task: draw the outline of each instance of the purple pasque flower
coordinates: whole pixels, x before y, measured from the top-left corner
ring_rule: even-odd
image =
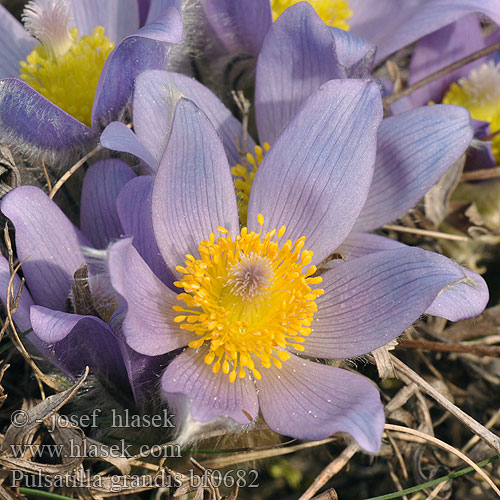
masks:
[[[375,172],[367,204],[354,228],[355,232],[348,240],[350,247],[344,246],[344,257],[396,246],[397,242],[366,233],[398,218],[414,206],[468,148],[472,135],[469,113],[458,106],[435,105],[410,110],[398,116],[384,119],[378,133]],[[351,73],[364,72],[365,59],[351,56],[357,54],[366,54],[366,44],[356,45],[356,37],[337,37],[336,51],[331,50],[332,39],[330,30],[306,2],[289,8],[271,27],[260,52],[257,63],[255,98],[255,112],[259,142],[262,146],[267,142],[272,144],[310,95],[331,78],[347,78]],[[101,144],[105,147],[134,154],[145,162],[153,173],[157,170],[168,140],[174,107],[179,95],[188,97],[206,114],[221,137],[231,167],[243,162],[234,140],[235,135],[240,145],[246,144],[246,151],[253,152],[255,143],[250,136],[243,137],[242,126],[212,92],[196,81],[183,75],[162,71],[149,71],[138,77],[133,100],[134,132],[120,123],[110,123],[101,136]],[[155,250],[144,257],[150,266],[158,254]],[[129,233],[135,235],[134,245],[139,245],[136,233]],[[253,168],[247,161],[249,176]],[[346,32],[335,30],[337,34]]]
[[[471,13],[482,13],[498,24],[500,23],[500,0],[486,0],[479,2],[475,0],[397,0],[348,0],[348,2],[314,0],[309,3],[317,8],[318,13],[323,14],[325,7],[332,7],[332,4],[342,4],[338,12],[347,22],[353,34],[360,36],[377,46],[376,61],[380,61],[405,46]],[[229,0],[201,0],[207,20],[215,36],[226,51],[234,53],[258,54],[273,20],[273,6],[276,11],[274,17],[288,4],[293,7],[297,2],[293,0],[244,0],[237,2]],[[323,20],[330,24],[328,16],[322,15]]]
[[[154,176],[144,176],[143,196],[151,199],[150,230],[144,232],[142,245],[156,248],[176,280],[173,285],[156,276],[129,240],[120,240],[108,249],[108,264],[111,282],[128,306],[122,329],[127,343],[141,354],[155,356],[186,347],[169,365],[161,378],[164,396],[176,408],[180,425],[183,421],[208,422],[221,417],[245,426],[256,419],[260,411],[267,424],[276,432],[302,439],[320,439],[337,432],[349,433],[368,452],[378,451],[384,424],[383,410],[376,386],[357,374],[303,358],[339,359],[363,355],[391,341],[442,297],[455,296],[462,318],[480,313],[489,297],[483,279],[440,255],[406,246],[361,257],[348,262],[338,261],[318,277],[316,268],[341,245],[351,232],[370,195],[382,112],[380,93],[375,83],[347,79],[329,81],[309,96],[271,146],[256,173],[249,198],[247,228],[241,229],[234,186],[222,141],[211,120],[192,102],[182,97],[177,103],[168,140]],[[121,193],[118,212],[137,205],[138,189],[123,195],[133,179]]]
[[[131,387],[137,402],[142,401],[145,394],[145,384],[149,382],[151,374],[165,360],[142,357],[127,347],[121,337],[120,307],[119,299],[106,278],[99,260],[99,250],[105,248],[111,241],[119,238],[124,231],[119,220],[115,206],[117,197],[124,185],[137,176],[128,165],[118,159],[107,159],[95,163],[88,170],[82,188],[80,231],[42,190],[31,186],[22,186],[11,191],[2,199],[1,210],[14,226],[17,255],[26,284],[22,292],[18,308],[13,317],[19,332],[34,330],[25,337],[46,358],[69,376],[77,377],[88,364],[92,373],[106,382],[106,386],[120,391],[125,396]],[[0,298],[5,305],[10,274],[7,259],[0,257]],[[14,295],[19,288],[20,280],[17,275],[14,280]]]
[[[48,150],[48,159],[61,151],[82,148],[97,141],[97,131],[111,121],[122,117],[132,92],[135,78],[143,69],[165,68],[170,46],[182,39],[182,21],[174,1],[152,0],[146,26],[140,28],[138,0],[33,0],[27,4],[23,15],[24,27],[5,8],[0,6],[0,18],[2,49],[0,57],[0,131],[2,142],[31,155]]]

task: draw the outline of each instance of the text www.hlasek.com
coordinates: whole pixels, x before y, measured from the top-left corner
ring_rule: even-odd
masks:
[[[130,458],[135,455],[133,444],[126,444],[123,439],[117,444],[106,446],[94,443],[90,443],[86,440],[74,441],[70,439],[67,445],[61,444],[11,444],[10,449],[12,456],[16,458],[21,458],[28,454],[33,457],[69,458]],[[181,458],[181,449],[180,445],[172,444],[174,445],[143,445],[139,448],[138,453],[142,454],[146,453],[153,458]]]

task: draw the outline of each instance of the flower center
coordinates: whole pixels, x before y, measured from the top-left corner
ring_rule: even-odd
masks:
[[[56,105],[86,125],[90,126],[93,101],[100,74],[107,58],[115,46],[104,34],[104,28],[98,25],[91,35],[86,35],[78,39],[78,31],[76,27],[69,29],[70,14],[68,4],[63,0],[32,0],[25,8],[22,19],[28,32],[40,42],[27,57],[25,61],[20,61],[20,78]]]
[[[321,277],[311,277],[316,271],[316,266],[309,266],[314,252],[303,249],[306,237],[301,237],[294,243],[288,240],[280,246],[280,241],[286,230],[285,226],[262,235],[263,216],[259,214],[260,233],[250,232],[245,228],[233,239],[223,227],[217,228],[221,235],[216,239],[212,232],[208,241],[202,241],[199,246],[200,260],[187,254],[185,266],[178,266],[176,270],[184,275],[174,285],[185,290],[176,297],[186,306],[174,306],[174,310],[183,313],[174,319],[184,329],[195,333],[199,338],[188,344],[190,348],[199,349],[204,343],[209,348],[203,362],[211,366],[214,373],[221,371],[229,376],[229,381],[234,382],[237,377],[244,378],[249,370],[258,380],[262,377],[256,366],[257,361],[263,368],[270,368],[273,363],[278,369],[291,355],[285,350],[288,345],[304,352],[303,342],[311,330],[313,316],[317,309],[316,300],[324,290],[311,287],[322,282]]]
[[[264,149],[260,146],[254,146],[255,154],[247,153],[245,159],[248,164],[248,167],[242,164],[238,164],[231,168],[232,175],[236,177],[234,182],[236,195],[238,203],[239,218],[242,224],[246,224],[249,199],[252,185],[259,166],[263,160],[264,156],[264,151],[267,152],[270,148],[269,143],[265,142],[263,145]]]
[[[492,133],[497,132],[500,128],[500,64],[496,65],[491,61],[471,71],[468,78],[462,78],[456,83],[452,84],[442,100],[443,104],[454,104],[462,106],[468,109],[473,119],[490,122],[490,129]],[[492,141],[492,149],[497,163],[500,163],[500,136],[495,136]]]
[[[348,0],[309,0],[308,2],[327,25],[339,28],[348,31],[350,27],[346,20],[353,16],[353,11],[350,9]],[[273,13],[273,19],[275,20],[289,7],[297,3],[302,0],[271,0],[271,4]]]

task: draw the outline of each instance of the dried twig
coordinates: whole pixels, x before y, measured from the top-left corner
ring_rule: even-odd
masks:
[[[11,295],[13,295],[13,282],[16,274],[22,265],[22,261],[14,268],[14,272],[11,274],[7,290],[6,309],[11,328],[10,329],[12,341],[16,345],[28,364],[32,369],[38,379],[54,390],[58,392],[62,390],[62,386],[44,374],[35,363],[30,355],[25,348],[19,336],[12,317],[13,312],[12,309],[12,303],[10,299]],[[44,397],[43,385],[39,384],[42,396]]]
[[[50,148],[48,148],[42,152],[41,159],[41,163],[44,174],[46,179],[48,189],[49,193],[52,189],[52,185],[49,174],[46,167],[45,161],[45,157],[46,153]]]
[[[500,356],[500,346],[480,345],[474,344],[448,343],[424,340],[418,340],[400,339],[398,343],[398,347],[410,349],[418,349],[435,352],[453,352],[473,354],[483,356],[487,356],[496,357]]]
[[[305,442],[300,444],[282,448],[277,448],[250,452],[240,453],[228,456],[219,457],[212,460],[203,461],[202,465],[207,468],[222,468],[228,466],[251,461],[293,453],[300,450],[317,447],[337,440],[339,438],[329,438],[319,441]]]
[[[461,181],[466,181],[483,180],[500,177],[500,167],[494,167],[496,168],[482,169],[468,172],[464,172],[461,177]]]
[[[242,121],[242,144],[239,143],[239,137],[237,136],[235,137],[238,150],[243,162],[246,162],[246,155],[248,151],[247,141],[248,135],[248,128],[249,116],[251,104],[249,100],[245,98],[243,91],[240,90],[236,92],[237,91],[232,90],[232,96],[242,116],[241,123]]]
[[[500,454],[500,438],[494,434],[466,413],[452,403],[438,391],[435,389],[426,381],[396,357],[391,355],[396,371],[402,374],[417,385],[419,389],[437,401],[440,405],[457,418],[473,432],[477,435],[487,444],[494,449],[497,454]]]
[[[53,199],[55,195],[64,184],[81,166],[85,164],[87,160],[93,156],[103,148],[100,144],[92,150],[83,157],[76,163],[67,171],[65,173],[56,183],[52,189],[49,194],[49,198]]]
[[[474,461],[452,446],[439,439],[414,429],[392,424],[385,424],[385,428],[386,430],[409,434],[409,435],[418,437],[421,440],[429,442],[455,455],[472,467],[490,486],[500,498],[500,491],[493,481],[491,479]]]
[[[336,458],[324,469],[320,473],[309,487],[299,499],[300,500],[311,500],[317,491],[321,488],[335,475],[343,468],[360,448],[357,444],[353,442],[347,447],[343,451],[340,455]]]
[[[457,235],[434,231],[416,228],[411,228],[402,226],[394,225],[385,225],[381,228],[388,230],[392,230],[397,232],[401,232],[414,234],[419,235],[426,236],[439,239],[443,239],[455,241],[470,241],[471,238],[464,236]]]
[[[409,95],[419,89],[437,80],[470,63],[499,50],[500,50],[500,41],[485,48],[475,52],[451,64],[446,66],[442,69],[420,80],[414,84],[406,88],[399,92],[390,95],[383,99],[385,109],[402,98]]]

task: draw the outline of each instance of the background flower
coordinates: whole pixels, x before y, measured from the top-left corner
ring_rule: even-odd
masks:
[[[50,43],[51,38],[57,38],[54,33],[65,32],[69,36],[68,28],[74,24],[81,35],[90,35],[97,26],[104,26],[104,33],[117,47],[107,59],[100,75],[93,75],[94,80],[99,80],[94,98],[92,91],[86,104],[81,95],[72,95],[60,102],[67,101],[67,111],[84,109],[86,118],[82,123],[43,97],[29,86],[17,79],[20,75],[20,62],[24,61],[37,42],[4,8],[0,7],[0,25],[5,44],[0,57],[0,76],[6,79],[0,81],[0,131],[3,142],[31,157],[47,150],[47,161],[51,163],[57,154],[66,150],[84,149],[97,140],[96,131],[110,121],[122,117],[133,88],[135,77],[144,69],[165,67],[168,59],[169,45],[180,42],[182,35],[182,21],[175,6],[167,8],[166,2],[154,0],[151,5],[150,16],[145,27],[139,29],[139,10],[137,0],[111,0],[107,2],[74,0],[60,4],[50,0],[35,0],[33,12],[26,11],[33,34],[44,39],[44,50],[51,51],[53,47],[61,46],[61,52],[68,52],[68,40]],[[82,62],[79,58],[70,58],[65,64],[68,71],[92,79],[92,73],[101,69],[90,66],[81,68]],[[74,89],[60,88],[61,93],[77,94]],[[98,44],[95,49],[98,54],[105,49]],[[87,84],[82,84],[82,90],[88,95]],[[29,66],[36,73],[36,64]],[[68,79],[68,84],[74,82],[74,77]],[[84,116],[78,111],[78,116]]]

